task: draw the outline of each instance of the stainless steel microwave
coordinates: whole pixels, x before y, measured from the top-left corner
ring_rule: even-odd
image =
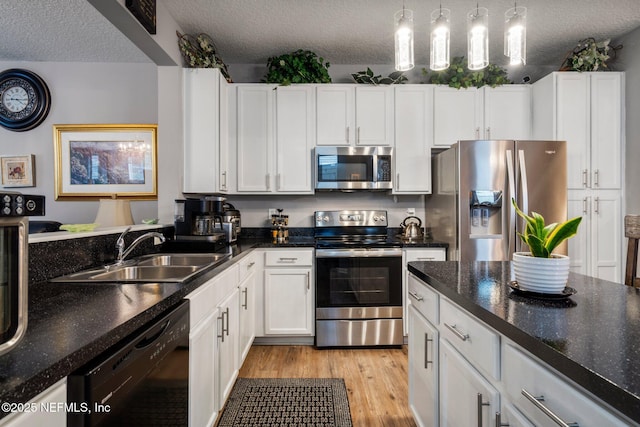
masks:
[[[358,147],[329,146],[315,148],[315,190],[384,190],[393,188],[392,177],[392,165],[393,147]]]

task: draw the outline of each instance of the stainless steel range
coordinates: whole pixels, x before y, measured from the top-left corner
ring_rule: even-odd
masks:
[[[316,347],[399,345],[403,344],[402,319],[402,277],[401,244],[387,238],[387,211],[369,210],[347,210],[343,211],[315,211],[316,267]]]

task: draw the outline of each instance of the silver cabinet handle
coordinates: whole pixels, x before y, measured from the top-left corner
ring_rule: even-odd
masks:
[[[227,307],[225,313],[224,311],[223,315],[226,314],[226,329],[224,326],[224,318],[223,321],[223,333],[227,332],[226,333],[226,335],[229,336],[229,307]]]
[[[487,139],[491,139],[491,131],[490,127],[487,127],[486,130],[486,137]]]
[[[423,297],[414,292],[410,291],[409,290],[409,295],[417,301],[423,301],[424,299]]]
[[[397,173],[396,181],[395,186],[396,189],[399,189],[400,188],[399,183],[399,179],[400,173]]]
[[[417,260],[431,260],[431,261],[435,260],[435,257],[418,257]]]
[[[298,258],[296,257],[280,257],[279,260],[279,262],[293,262],[297,261]]]
[[[507,427],[511,426],[507,423],[502,423],[501,417],[501,413],[500,412],[496,412],[495,417],[495,427]]]
[[[346,128],[345,136],[345,140],[347,144],[349,143],[349,139],[350,129],[348,125]]]
[[[477,393],[477,423],[478,427],[482,427],[483,425],[482,412],[483,406],[490,406],[490,402],[483,402],[483,397],[481,393]]]
[[[599,171],[597,168],[594,172],[594,187],[598,187],[599,185]]]
[[[480,128],[478,127],[476,127],[475,131],[476,139],[480,139]]]
[[[579,427],[579,424],[576,422],[567,423],[565,422],[548,408],[541,402],[544,402],[544,396],[535,397],[525,389],[521,390],[522,395],[526,398],[546,415],[553,421],[558,425],[564,427]]]
[[[277,174],[276,175],[276,191],[278,191],[280,190],[282,186],[281,182],[282,178],[280,173],[279,173]]]
[[[585,216],[588,212],[587,205],[587,198],[583,198],[582,203],[583,201],[583,214],[585,214]]]
[[[245,287],[242,291],[242,292],[244,295],[244,302],[242,305],[242,309],[243,307],[246,311],[248,308],[248,289]]]
[[[425,354],[424,359],[424,368],[427,369],[428,369],[428,364],[433,364],[433,361],[430,361],[428,358],[428,344],[429,342],[433,342],[433,339],[429,339],[427,333],[425,333],[425,337],[424,350]]]
[[[271,190],[270,185],[270,174],[266,174],[265,181],[266,179],[266,190],[269,191]]]
[[[588,185],[587,180],[588,174],[588,170],[586,169],[584,169],[582,173],[583,181],[583,187],[587,187]]]
[[[307,281],[306,279],[307,285],[307,290],[310,290],[310,272],[307,272],[306,277],[307,275]]]
[[[248,269],[252,268],[255,264],[255,261],[250,262],[247,266],[247,270]]]
[[[216,336],[221,339],[221,342],[224,342],[224,311],[219,318],[218,316],[217,319],[218,320],[222,321],[221,322],[220,334]]]
[[[356,130],[357,131],[356,138],[356,144],[359,145],[360,143],[360,127],[358,126]]]
[[[459,338],[463,341],[465,341],[469,339],[469,335],[463,333],[459,330],[458,330],[456,325],[450,325],[446,323],[443,324],[450,330]]]
[[[223,179],[221,186],[221,188],[226,190],[227,186],[227,172],[225,171],[226,172],[222,172],[221,175]]]
[[[594,200],[594,212],[597,214],[599,214],[599,197],[596,197]]]

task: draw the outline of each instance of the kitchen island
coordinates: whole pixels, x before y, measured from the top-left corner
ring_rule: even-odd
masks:
[[[512,342],[609,406],[636,423],[640,422],[640,373],[637,366],[640,359],[640,290],[582,275],[571,273],[567,286],[576,289],[576,293],[569,298],[557,300],[534,299],[515,293],[509,286],[511,279],[510,262],[411,262],[408,266],[409,272],[438,293],[441,301],[447,299],[498,333],[502,340]],[[506,375],[503,367],[503,383]]]

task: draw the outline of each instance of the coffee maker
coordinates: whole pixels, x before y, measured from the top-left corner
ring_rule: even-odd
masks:
[[[217,196],[202,196],[197,198],[175,199],[174,216],[174,222],[176,238],[177,241],[191,241],[220,242],[226,245],[226,235],[223,229],[223,203],[225,198]]]

